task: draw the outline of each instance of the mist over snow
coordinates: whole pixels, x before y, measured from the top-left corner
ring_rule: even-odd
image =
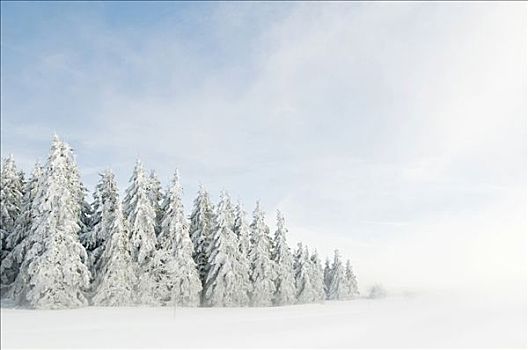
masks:
[[[273,228],[276,208],[287,217],[290,247],[301,240],[318,249],[323,258],[336,247],[352,259],[362,293],[373,283],[380,282],[391,292],[461,292],[512,299],[519,305],[518,317],[526,324],[526,72],[526,3],[10,3],[2,2],[1,66],[1,156],[12,154],[27,173],[37,158],[44,162],[51,135],[56,132],[74,148],[83,181],[92,193],[99,173],[110,166],[123,193],[137,158],[159,174],[165,189],[176,166],[180,170],[185,210],[188,215],[200,183],[206,185],[216,203],[223,188],[251,209],[258,198]]]

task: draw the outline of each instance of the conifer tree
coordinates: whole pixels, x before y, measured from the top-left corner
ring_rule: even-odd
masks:
[[[112,173],[106,172],[103,177],[104,190],[100,193],[109,195],[106,199],[102,201],[103,205],[101,212],[101,222],[103,226],[101,229],[106,231],[105,238],[101,247],[103,250],[101,256],[96,261],[96,269],[98,272],[94,282],[94,292],[93,301],[94,305],[107,306],[123,306],[132,305],[135,299],[136,275],[136,271],[132,260],[130,239],[127,231],[121,203],[118,196],[117,188],[113,188],[114,177]]]
[[[253,221],[250,227],[251,231],[251,244],[250,255],[252,288],[251,303],[254,306],[271,306],[275,290],[275,286],[274,282],[275,276],[274,265],[271,256],[271,239],[269,236],[269,229],[264,220],[264,214],[260,207],[259,201],[253,214]]]
[[[325,265],[323,275],[324,273],[324,285],[325,295],[325,299],[328,299],[329,297],[329,293],[331,278],[331,271],[332,271],[330,263],[330,259],[327,257],[325,260]]]
[[[227,193],[223,192],[217,208],[215,219],[215,226],[213,232],[213,238],[208,262],[209,268],[208,275],[206,280],[204,296],[204,303],[208,306],[221,306],[228,307],[246,305],[248,304],[248,296],[246,290],[240,287],[245,283],[240,261],[238,244],[236,234],[233,232],[234,220],[230,199]]]
[[[329,292],[329,300],[339,300],[346,299],[347,295],[347,290],[346,286],[345,273],[339,252],[338,250],[335,250],[334,257],[334,261],[332,267]]]
[[[5,159],[2,165],[0,173],[0,284],[3,295],[7,287],[13,282],[17,268],[13,260],[13,255],[12,251],[16,243],[16,224],[20,217],[24,212],[24,205],[23,196],[24,191],[23,174],[17,170],[13,156],[12,155]]]
[[[69,145],[65,143],[65,146],[70,150],[65,155],[65,165],[67,176],[67,182],[75,198],[78,203],[75,207],[75,214],[77,217],[79,228],[79,235],[83,235],[87,232],[91,230],[91,206],[85,201],[87,190],[81,180],[80,173],[76,164],[73,151]]]
[[[296,294],[298,304],[312,303],[317,299],[316,293],[311,279],[312,265],[308,254],[307,249],[303,249],[302,243],[298,242],[298,247],[294,255],[294,265],[296,288]]]
[[[277,211],[277,229],[274,237],[273,252],[272,257],[276,267],[277,267],[275,283],[274,305],[286,305],[295,303],[296,299],[296,295],[295,278],[293,268],[293,257],[289,247],[286,241],[286,237],[287,231],[284,218],[280,211]]]
[[[130,180],[130,185],[127,189],[124,204],[125,215],[130,232],[132,247],[132,259],[141,266],[148,262],[148,259],[152,257],[156,247],[155,222],[155,211],[152,205],[148,190],[149,183],[144,171],[143,166],[138,159],[133,174]]]
[[[53,140],[49,157],[45,168],[45,173],[38,186],[38,190],[34,199],[34,204],[37,212],[32,223],[32,233],[29,237],[28,248],[19,273],[15,282],[17,303],[22,304],[26,303],[36,308],[62,308],[83,306],[88,304],[84,294],[89,285],[90,273],[84,263],[87,258],[85,249],[79,241],[79,216],[81,211],[79,197],[81,189],[76,187],[81,183],[75,181],[75,165],[71,148],[56,136]]]
[[[200,302],[201,284],[195,262],[192,258],[193,250],[193,245],[189,235],[189,225],[185,216],[182,200],[183,192],[182,188],[180,184],[178,171],[176,171],[170,187],[163,202],[163,214],[158,242],[159,250],[172,254],[172,260],[174,260],[176,274],[171,277],[170,294],[171,303],[181,306],[198,306]]]
[[[174,278],[178,273],[175,259],[173,255],[167,251],[163,250],[154,250],[151,255],[140,267],[138,282],[138,301],[142,304],[154,306],[161,306],[174,304],[171,301],[174,296],[173,290],[174,284]]]
[[[202,286],[204,287],[208,272],[208,264],[210,249],[212,238],[212,231],[214,227],[214,209],[205,187],[201,186],[196,199],[195,198],[193,211],[190,218],[190,236],[194,247],[193,258],[197,266]]]
[[[149,176],[148,181],[148,189],[149,197],[152,203],[152,207],[154,208],[156,220],[155,225],[155,231],[156,235],[159,235],[161,228],[161,222],[163,214],[162,211],[162,201],[163,197],[161,188],[161,184],[157,176],[156,171],[152,170]]]
[[[98,261],[103,252],[105,243],[111,236],[111,230],[115,229],[115,214],[118,198],[118,189],[114,174],[109,170],[105,170],[100,176],[100,180],[96,187],[93,195],[94,199],[92,206],[93,210],[92,219],[92,226],[90,230],[81,235],[81,240],[87,251],[89,258],[89,265],[92,275],[92,279],[96,276]]]
[[[314,250],[313,254],[311,255],[310,260],[312,264],[312,275],[311,279],[313,284],[314,291],[316,298],[316,300],[321,301],[325,299],[324,275],[324,272],[322,268],[320,260],[318,255],[317,250]]]
[[[251,267],[249,255],[251,245],[250,238],[250,229],[246,219],[246,213],[238,202],[235,208],[235,221],[233,230],[237,238],[240,267],[241,283],[239,287],[242,290],[246,292],[248,303],[252,290],[252,284],[250,279]],[[248,306],[244,304],[240,306]]]
[[[352,266],[350,260],[347,260],[345,272],[345,276],[347,293],[347,297],[350,299],[357,297],[359,294],[358,286],[356,277],[354,273],[353,274]]]
[[[13,232],[15,228],[15,223],[21,212],[23,192],[23,179],[17,169],[13,156],[11,154],[8,158],[4,159],[0,173],[0,244],[1,242],[0,257],[2,262],[6,256],[13,247],[9,244],[9,237]]]

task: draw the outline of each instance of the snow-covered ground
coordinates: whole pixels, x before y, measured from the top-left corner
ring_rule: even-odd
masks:
[[[79,347],[155,347],[357,347],[526,347],[526,304],[504,300],[500,303],[480,298],[421,295],[372,300],[362,299],[321,304],[266,308],[150,308],[146,307],[114,308],[91,307],[72,310],[49,311],[16,309],[3,307],[1,311],[1,348],[36,347],[72,348]]]

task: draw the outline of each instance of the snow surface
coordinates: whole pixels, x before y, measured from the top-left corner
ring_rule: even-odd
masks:
[[[114,308],[92,307],[70,310],[33,310],[15,309],[4,306],[1,310],[1,348],[43,347],[68,348],[127,347],[131,348],[212,347],[398,347],[526,347],[526,300],[506,298],[500,302],[491,302],[489,298],[455,297],[432,295],[410,296],[372,300],[367,298],[348,301],[334,301],[317,304],[262,308],[218,308],[126,307]]]

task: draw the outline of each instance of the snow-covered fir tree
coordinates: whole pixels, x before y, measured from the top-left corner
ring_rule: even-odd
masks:
[[[106,240],[111,237],[111,232],[114,228],[115,213],[119,197],[117,185],[114,174],[109,169],[100,174],[100,179],[93,194],[94,200],[92,205],[93,211],[91,219],[92,226],[90,230],[81,234],[81,241],[85,247],[89,257],[89,261],[88,265],[92,273],[92,278],[95,278],[97,271],[96,267],[103,251]]]
[[[23,187],[23,179],[16,166],[13,156],[11,155],[3,161],[0,173],[0,240],[1,244],[0,255],[0,259],[3,261],[9,251],[13,248],[9,243],[9,237],[13,232],[15,228],[15,223],[21,212],[22,207]]]
[[[169,252],[165,250],[155,250],[149,258],[144,263],[140,269],[138,281],[138,299],[139,303],[147,305],[156,306],[172,305],[174,281],[174,277],[178,274],[176,262],[173,255]]]
[[[235,220],[234,227],[233,231],[234,231],[237,237],[239,244],[239,249],[242,254],[248,257],[251,245],[250,236],[250,228],[247,222],[246,213],[243,209],[240,203],[237,203],[235,210]]]
[[[332,269],[331,268],[330,259],[327,257],[325,260],[325,265],[323,273],[324,277],[324,285],[325,295],[325,299],[328,299],[329,293],[330,284],[331,280],[331,273]]]
[[[8,238],[7,245],[12,248],[0,265],[0,276],[2,276],[2,290],[8,293],[8,297],[13,298],[12,292],[14,288],[11,288],[11,292],[7,288],[11,286],[18,274],[21,265],[24,259],[30,241],[28,237],[33,232],[32,223],[37,212],[34,203],[34,199],[36,195],[39,183],[43,174],[43,168],[37,161],[31,175],[25,185],[24,195],[22,199],[22,210],[16,221],[14,231]]]
[[[90,273],[84,262],[87,260],[86,252],[79,240],[79,224],[80,209],[79,193],[83,190],[75,187],[81,184],[75,180],[75,165],[71,148],[56,136],[53,140],[44,175],[39,184],[34,203],[37,212],[32,223],[32,229],[33,233],[29,236],[28,249],[18,275],[15,282],[17,303],[22,304],[26,303],[35,308],[63,308],[84,306],[88,303],[84,295],[89,285]]]
[[[295,303],[296,299],[296,295],[295,278],[293,268],[293,256],[286,241],[287,230],[285,226],[285,222],[284,217],[280,211],[277,211],[277,229],[274,236],[272,258],[275,263],[276,269],[274,305],[286,305]]]
[[[102,205],[100,225],[102,225],[101,230],[105,230],[105,237],[101,246],[103,250],[101,256],[96,261],[96,269],[98,272],[93,284],[94,293],[92,301],[94,305],[105,306],[121,306],[132,305],[135,301],[136,273],[132,259],[130,238],[127,231],[121,203],[118,196],[117,189],[112,187],[114,180],[113,174],[106,172],[103,176],[103,183],[106,182],[105,189],[100,193],[109,195],[106,199],[102,201]]]
[[[87,190],[83,183],[82,184],[80,173],[75,160],[73,150],[69,144],[64,143],[64,146],[69,150],[66,154],[65,159],[65,166],[68,177],[67,181],[71,191],[79,204],[75,206],[77,219],[79,227],[79,234],[82,235],[91,230],[91,214],[92,210],[90,205],[86,201],[86,196]]]
[[[312,274],[312,264],[309,257],[307,249],[303,249],[303,245],[299,242],[296,250],[294,254],[294,268],[296,288],[297,303],[302,304],[311,303],[317,300],[317,295],[311,278]]]
[[[252,289],[252,284],[250,279],[251,267],[249,256],[251,246],[250,235],[250,229],[246,218],[246,214],[239,201],[235,208],[235,221],[233,230],[237,238],[240,267],[241,283],[239,288],[244,291],[248,297],[251,295]],[[246,306],[245,304],[240,306]]]
[[[341,300],[347,298],[347,289],[345,277],[345,271],[341,259],[339,251],[335,249],[334,257],[334,261],[332,267],[329,289],[329,300]]]
[[[16,243],[16,225],[24,211],[24,190],[23,175],[17,169],[12,155],[4,160],[0,173],[0,284],[3,295],[8,286],[13,282],[16,272],[16,265],[14,264],[12,251]]]
[[[347,260],[345,272],[345,276],[347,293],[347,297],[350,299],[357,297],[359,294],[359,292],[357,280],[355,274],[353,273],[352,266],[350,260]]]
[[[214,226],[214,208],[211,202],[207,191],[204,186],[200,186],[200,189],[198,195],[194,201],[194,207],[190,219],[190,236],[194,247],[193,258],[197,266],[202,286],[205,286],[205,282],[208,272],[208,262],[210,251],[210,247],[212,239],[212,233]]]
[[[149,196],[149,183],[148,179],[145,175],[144,169],[140,161],[138,160],[134,169],[133,174],[130,180],[130,185],[127,189],[124,201],[124,211],[130,232],[132,247],[132,254],[133,260],[139,264],[139,266],[144,265],[152,255],[156,249],[155,220],[156,214]]]
[[[250,227],[251,231],[251,247],[250,252],[251,274],[250,276],[252,284],[251,303],[254,306],[271,306],[272,304],[275,291],[275,269],[274,264],[271,258],[271,239],[269,236],[269,229],[264,220],[264,213],[261,209],[258,201],[253,214],[253,221]]]
[[[236,235],[233,231],[234,223],[234,217],[229,195],[224,192],[221,195],[221,200],[217,207],[213,232],[213,238],[208,262],[209,268],[205,286],[204,297],[204,304],[208,306],[216,306],[229,307],[247,305],[249,301],[247,291],[240,287],[246,283],[247,276],[241,264],[238,244]]]
[[[156,235],[160,235],[159,234],[161,227],[161,222],[163,214],[162,209],[162,203],[163,197],[161,184],[159,180],[155,171],[152,169],[148,178],[148,189],[149,197],[152,203],[152,207],[153,207],[156,214],[155,231]]]
[[[314,290],[315,295],[317,300],[320,301],[325,300],[324,274],[323,268],[322,268],[321,264],[317,250],[314,250],[313,254],[309,257],[312,264],[312,275],[311,279]]]
[[[159,249],[172,254],[175,266],[175,275],[171,277],[171,281],[170,292],[171,296],[170,303],[181,306],[198,306],[200,302],[200,295],[202,288],[196,265],[192,257],[193,251],[193,245],[189,235],[189,225],[185,216],[182,200],[183,192],[182,188],[180,184],[178,171],[176,171],[170,187],[163,202],[163,216],[161,222],[161,228],[158,240]]]

